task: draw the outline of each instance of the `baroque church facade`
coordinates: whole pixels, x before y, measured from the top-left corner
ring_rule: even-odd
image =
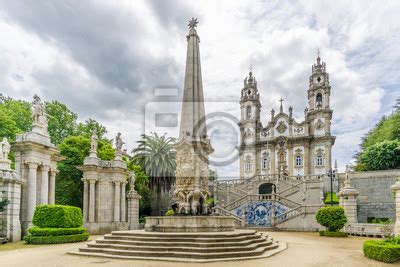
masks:
[[[241,179],[249,178],[258,175],[268,175],[281,174],[293,176],[324,175],[331,169],[331,152],[336,138],[331,135],[331,123],[333,111],[330,107],[330,100],[331,88],[329,82],[329,75],[326,71],[326,65],[318,55],[316,62],[312,66],[312,70],[309,80],[309,87],[307,91],[308,105],[304,111],[304,120],[298,122],[293,117],[293,107],[289,107],[288,113],[284,112],[281,98],[279,113],[272,108],[269,121],[265,126],[261,122],[261,107],[260,96],[257,86],[257,82],[251,71],[245,79],[240,101],[241,117],[239,125],[241,134],[240,161],[240,175]]]

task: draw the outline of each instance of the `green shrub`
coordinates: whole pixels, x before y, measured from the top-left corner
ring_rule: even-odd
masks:
[[[319,234],[320,236],[333,237],[346,237],[349,235],[345,232],[333,231],[320,231]]]
[[[208,198],[207,200],[206,198],[205,204],[213,204],[215,200],[214,198]]]
[[[376,224],[390,224],[391,222],[389,218],[376,218],[372,220],[371,223]]]
[[[317,222],[323,226],[327,227],[329,231],[337,231],[341,229],[346,224],[347,220],[343,208],[339,206],[334,206],[330,207],[324,207],[317,211],[316,218]]]
[[[165,213],[165,216],[171,216],[175,215],[175,214],[174,210],[170,209]]]
[[[28,231],[31,236],[53,236],[68,235],[72,235],[84,233],[86,232],[86,229],[82,227],[76,228],[47,228],[33,227],[28,230]]]
[[[339,199],[336,194],[336,193],[333,192],[332,195],[332,204],[331,201],[331,194],[329,191],[326,195],[326,199],[325,197],[324,203],[325,205],[329,205],[333,204],[334,205],[338,205],[339,203]]]
[[[395,262],[400,260],[400,244],[398,244],[391,242],[382,241],[374,240],[368,240],[363,242],[363,251],[365,256],[372,259],[385,262]]]
[[[83,233],[79,234],[71,235],[66,235],[46,236],[31,236],[29,235],[24,237],[24,240],[29,244],[52,244],[67,243],[80,242],[85,241],[88,239],[89,235],[88,233]]]
[[[36,226],[43,228],[72,228],[79,227],[83,224],[82,216],[82,212],[80,208],[71,206],[59,205],[41,205],[36,207],[32,223]]]

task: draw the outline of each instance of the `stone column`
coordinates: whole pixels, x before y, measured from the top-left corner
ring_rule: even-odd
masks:
[[[96,180],[90,179],[92,180],[89,180],[90,185],[89,192],[90,196],[89,197],[89,222],[94,222],[95,220],[95,186]]]
[[[128,222],[129,228],[130,230],[134,230],[139,229],[139,200],[141,197],[137,192],[132,189],[131,189],[127,195],[128,201]]]
[[[56,180],[55,182],[57,171],[53,169],[50,174],[49,191],[49,204],[55,205],[55,186]]]
[[[83,221],[86,222],[88,221],[88,213],[89,195],[89,181],[87,179],[83,178],[82,177],[83,184],[84,182],[83,200]]]
[[[48,204],[49,194],[49,166],[42,166],[41,171],[41,178],[40,197],[40,204]]]
[[[122,182],[118,181],[114,181],[114,222],[119,222],[120,220],[120,188],[121,190],[120,183]]]
[[[27,221],[30,228],[33,217],[36,205],[36,197],[37,192],[36,188],[37,184],[37,170],[38,164],[36,163],[28,163],[29,169],[28,181],[27,188]]]
[[[344,208],[348,223],[349,224],[358,222],[357,215],[357,205],[356,198],[359,193],[351,186],[349,178],[347,177],[345,182],[345,186],[341,189],[338,195],[340,198],[340,205]]]
[[[400,235],[400,181],[398,181],[391,187],[395,194],[395,203],[396,207],[395,220],[394,233],[397,237],[398,236]]]
[[[121,222],[126,222],[126,182],[122,182],[121,187],[121,211],[120,209],[121,217]]]
[[[293,145],[289,145],[288,148],[288,169],[289,167],[288,172],[289,176],[293,176],[293,168],[294,164],[292,163],[294,163],[293,152]]]

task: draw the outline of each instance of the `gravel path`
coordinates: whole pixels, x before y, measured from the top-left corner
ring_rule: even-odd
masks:
[[[393,265],[385,264],[365,258],[362,252],[362,242],[368,238],[359,237],[337,238],[320,237],[317,233],[272,232],[268,234],[276,240],[287,242],[288,249],[274,256],[264,259],[239,262],[228,262],[204,264],[192,264],[184,263],[145,261],[136,261],[105,259],[92,257],[85,257],[68,255],[65,253],[74,250],[85,245],[82,243],[54,245],[20,249],[5,251],[0,251],[0,266],[27,266],[31,267],[40,266],[85,266],[89,265],[93,266],[97,265],[102,266],[138,266],[142,267],[163,266],[174,267],[197,266],[205,267],[210,266],[226,267],[241,266],[249,267],[262,266],[277,266],[281,267],[288,266],[321,266],[325,267],[332,266],[395,266]]]

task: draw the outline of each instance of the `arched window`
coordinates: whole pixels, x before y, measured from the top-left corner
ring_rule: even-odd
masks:
[[[270,183],[264,183],[259,186],[259,194],[269,194],[276,193],[276,186],[274,184]]]
[[[245,165],[245,171],[251,171],[251,163],[250,162],[246,162]]]
[[[318,107],[322,107],[322,94],[320,93],[318,93],[316,97],[316,106]]]
[[[248,119],[252,118],[251,117],[252,110],[250,109],[252,109],[250,105],[246,107],[246,118]]]
[[[316,166],[323,166],[323,156],[322,155],[318,155],[316,159]]]

